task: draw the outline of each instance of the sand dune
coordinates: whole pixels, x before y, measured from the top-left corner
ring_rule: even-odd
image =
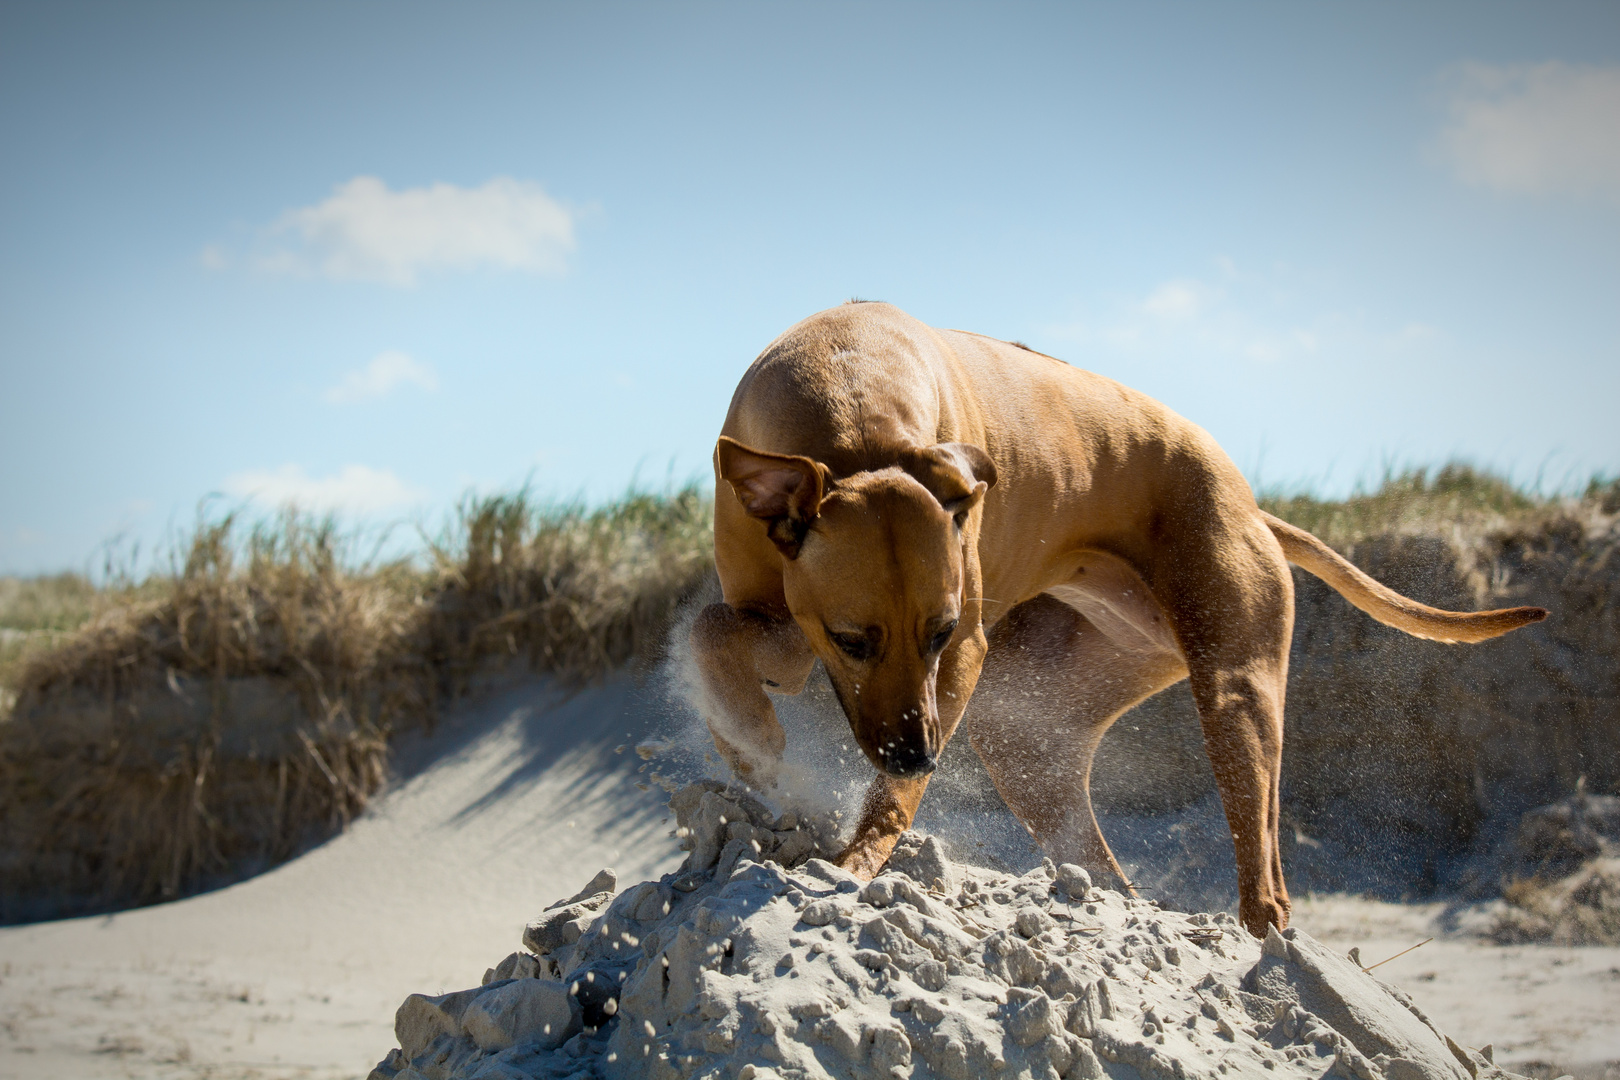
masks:
[[[0,930],[0,1077],[362,1078],[394,1043],[393,1013],[408,993],[432,994],[477,984],[487,964],[516,948],[522,927],[553,899],[573,893],[602,866],[613,865],[622,883],[654,878],[679,864],[682,854],[667,837],[662,792],[637,790],[636,755],[612,751],[642,737],[668,715],[625,680],[569,697],[533,679],[492,686],[450,718],[432,739],[404,739],[396,762],[403,779],[345,834],[272,872],[212,894],[123,914]],[[1498,1063],[1576,1066],[1620,1059],[1620,948],[1491,947],[1465,935],[1452,935],[1379,969],[1380,978],[1403,986],[1444,1029],[1469,1045],[1495,1044]],[[1399,906],[1336,897],[1301,903],[1296,924],[1342,950],[1356,945],[1368,964],[1428,936],[1439,906]]]
[[[476,982],[487,957],[515,949],[523,924],[556,896],[573,891],[603,865],[617,865],[630,880],[657,875],[680,861],[664,826],[663,793],[635,789],[635,754],[613,755],[614,746],[634,742],[646,728],[631,712],[632,686],[623,680],[569,698],[534,680],[495,689],[446,723],[433,739],[405,739],[398,763],[406,777],[343,835],[270,873],[214,893],[127,913],[0,930],[0,1077],[363,1077],[393,1042],[393,1013],[407,993]]]

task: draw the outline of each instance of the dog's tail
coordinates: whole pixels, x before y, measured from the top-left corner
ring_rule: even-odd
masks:
[[[1262,518],[1281,545],[1285,558],[1328,584],[1354,606],[1383,623],[1418,637],[1448,643],[1485,641],[1547,617],[1547,609],[1527,606],[1470,613],[1441,610],[1414,601],[1374,580],[1313,535],[1260,510]]]

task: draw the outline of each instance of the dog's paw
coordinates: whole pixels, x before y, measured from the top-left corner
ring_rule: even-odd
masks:
[[[741,754],[727,758],[727,764],[735,777],[753,789],[764,792],[774,789],[778,782],[781,766],[781,759],[766,759],[752,758]]]
[[[756,790],[766,791],[775,788],[782,763],[780,754],[751,752],[712,731],[716,750],[734,777]]]
[[[832,860],[835,865],[849,872],[862,880],[871,880],[881,871],[887,860],[887,855],[876,852],[868,846],[852,844]]]

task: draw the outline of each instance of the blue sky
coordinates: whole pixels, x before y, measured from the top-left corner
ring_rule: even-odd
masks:
[[[1342,492],[1389,466],[1464,458],[1553,488],[1620,465],[1620,7],[1613,4],[193,4],[10,4],[0,7],[0,573],[89,567],[114,535],[152,547],[209,495],[266,509],[287,497],[364,522],[438,522],[462,492],[532,484],[545,495],[607,498],[628,486],[701,476],[736,378],[763,346],[797,319],[854,295],[892,301],[928,322],[1013,338],[1151,393],[1212,432],[1254,481]]]

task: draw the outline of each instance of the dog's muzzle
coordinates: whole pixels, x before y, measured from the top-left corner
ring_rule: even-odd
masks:
[[[937,768],[937,756],[929,752],[927,746],[904,744],[885,748],[880,755],[884,770],[888,775],[902,779],[910,779],[930,774]]]

